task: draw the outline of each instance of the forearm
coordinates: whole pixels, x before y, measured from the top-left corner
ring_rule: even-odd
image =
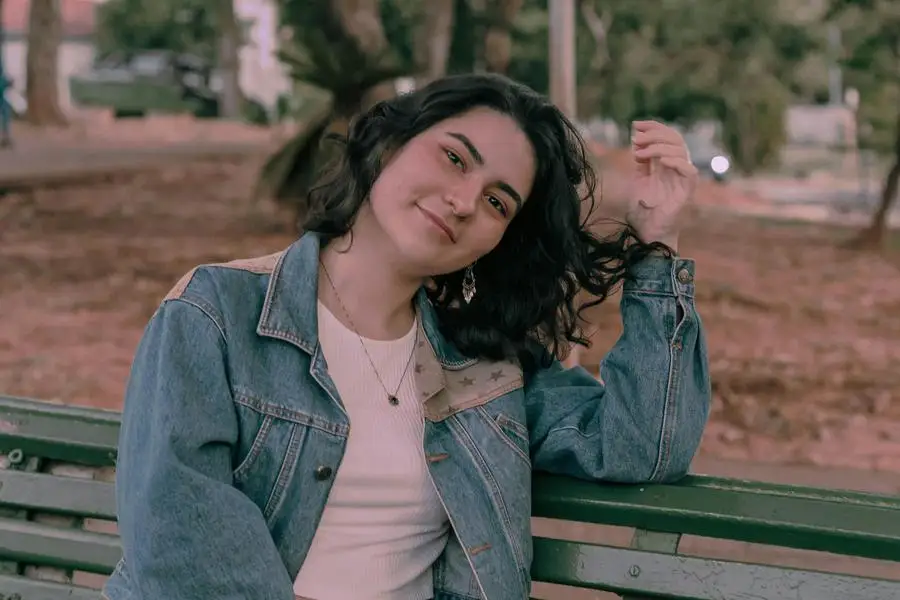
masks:
[[[589,479],[632,483],[673,480],[685,474],[698,447],[709,411],[710,391],[706,348],[702,327],[694,307],[692,262],[652,256],[635,266],[624,290],[620,307],[625,331],[601,364],[599,383],[582,369],[563,370],[558,363],[534,376],[526,391],[534,469]]]
[[[711,395],[705,334],[694,301],[694,264],[689,259],[652,257],[634,267],[624,288],[620,307],[624,334],[600,364],[600,374],[610,398],[617,398],[625,416],[619,426],[643,441],[652,454],[646,457],[653,467],[645,472],[647,481],[671,480],[685,474],[698,447],[708,416]]]

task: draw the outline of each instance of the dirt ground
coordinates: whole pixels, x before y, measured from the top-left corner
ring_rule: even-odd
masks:
[[[259,127],[239,122],[197,119],[189,115],[151,115],[138,119],[114,119],[110,111],[99,109],[82,109],[69,115],[70,121],[66,127],[34,127],[22,122],[13,122],[12,136],[16,146],[21,148],[68,147],[90,148],[114,146],[122,148],[135,147],[145,147],[149,145],[204,142],[243,143],[267,143],[282,139],[291,132],[291,127]]]
[[[900,267],[900,251],[878,257],[840,249],[850,231],[813,225],[781,224],[700,213],[684,234],[682,253],[698,260],[698,305],[707,329],[716,403],[702,452],[727,458],[843,466],[900,471]],[[0,392],[99,407],[118,408],[134,348],[145,324],[161,297],[185,271],[197,264],[265,254],[284,247],[293,240],[284,218],[268,204],[248,199],[258,164],[197,163],[121,180],[64,189],[49,189],[0,197]],[[587,360],[595,360],[612,344],[620,330],[614,301],[598,310],[599,332]]]

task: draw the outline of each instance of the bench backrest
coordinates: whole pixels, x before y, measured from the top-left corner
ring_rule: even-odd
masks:
[[[895,561],[900,561],[900,498],[696,476],[672,485],[600,485],[547,475],[535,475],[532,512],[536,517],[636,528],[630,548],[538,537],[535,541],[532,573],[536,581],[618,592],[634,598],[646,596],[693,599],[753,598],[759,600],[788,597],[824,600],[900,599],[900,582],[823,573],[678,555],[681,534],[687,534]],[[94,586],[98,580],[87,574],[109,575],[122,553],[115,532],[114,471],[120,414],[0,396],[0,457],[0,526],[0,598],[67,598],[80,598],[89,591],[70,588],[71,582]]]

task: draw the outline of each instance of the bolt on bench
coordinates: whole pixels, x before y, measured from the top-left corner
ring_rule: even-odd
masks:
[[[636,528],[630,548],[536,536],[532,571],[535,581],[619,593],[631,600],[662,598],[692,600],[900,600],[900,498],[690,475],[678,484],[629,486],[596,484],[540,474],[534,480],[533,513],[537,517]],[[115,529],[114,474],[119,413],[58,405],[24,399],[0,397],[0,600],[98,600],[97,588],[116,565],[121,553]],[[677,552],[683,534],[895,561],[898,581],[682,555]]]

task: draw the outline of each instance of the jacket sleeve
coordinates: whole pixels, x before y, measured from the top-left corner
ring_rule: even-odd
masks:
[[[225,337],[207,309],[177,298],[165,301],[151,320],[138,347],[126,393],[117,467],[117,501],[119,530],[124,552],[124,567],[134,600],[194,600],[198,598],[293,600],[292,581],[277,550],[260,509],[233,485],[233,454],[239,430],[227,375]]]
[[[533,469],[587,479],[633,483],[671,481],[686,475],[708,419],[711,395],[707,350],[702,326],[694,304],[694,264],[691,260],[651,257],[634,266],[623,288],[620,309],[624,328],[621,337],[601,362],[599,381],[579,367],[565,370],[558,362],[532,376],[525,390]]]

